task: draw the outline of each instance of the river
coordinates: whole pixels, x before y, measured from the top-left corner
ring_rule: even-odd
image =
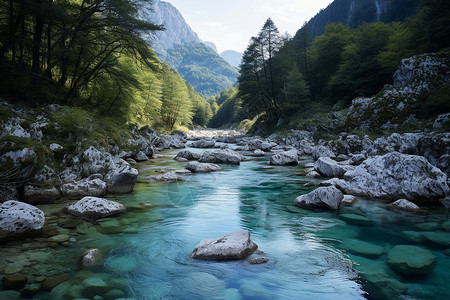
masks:
[[[361,199],[352,207],[342,207],[338,212],[301,210],[292,206],[295,198],[316,188],[320,180],[305,178],[304,165],[313,160],[307,156],[295,167],[273,167],[267,165],[269,156],[243,162],[238,166],[222,165],[224,171],[185,176],[186,181],[171,183],[148,182],[147,178],[162,171],[183,169],[184,164],[172,160],[178,150],[166,150],[159,157],[139,165],[139,181],[132,194],[106,197],[124,204],[128,211],[122,215],[101,220],[95,224],[85,222],[72,229],[57,228],[60,232],[70,235],[74,240],[64,246],[48,248],[44,238],[27,240],[22,244],[10,244],[1,248],[0,267],[4,270],[17,260],[26,260],[22,272],[28,272],[37,283],[52,274],[64,273],[70,275],[51,292],[42,290],[35,294],[22,293],[22,297],[34,299],[73,299],[77,298],[108,299],[130,298],[145,299],[382,299],[402,292],[409,295],[402,299],[444,299],[450,295],[450,286],[447,282],[450,260],[445,254],[445,248],[429,244],[421,245],[431,251],[438,259],[437,266],[430,275],[410,278],[401,276],[391,270],[386,263],[386,254],[393,245],[413,243],[406,239],[404,232],[419,224],[440,224],[449,218],[443,210],[432,210],[420,215],[402,214],[385,210],[378,202]],[[226,262],[210,262],[191,259],[189,255],[200,240],[207,238],[216,238],[239,229],[250,230],[252,239],[262,252],[254,256],[267,257],[269,263],[254,265],[245,260]],[[88,269],[80,267],[79,260],[84,250],[97,247],[104,253],[100,266]],[[345,213],[363,215],[372,221],[370,226],[351,225],[338,216]],[[39,206],[49,215],[50,226],[57,223],[64,204]],[[356,254],[352,249],[355,244],[364,248],[364,242],[379,246],[381,254]]]

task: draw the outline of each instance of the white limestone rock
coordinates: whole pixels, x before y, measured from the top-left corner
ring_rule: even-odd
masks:
[[[246,230],[240,230],[225,235],[217,239],[207,239],[200,241],[193,251],[190,257],[195,259],[210,260],[240,260],[252,254],[258,247],[250,238],[250,232]]]
[[[389,208],[394,209],[406,211],[411,212],[416,212],[420,210],[419,206],[405,199],[400,199],[394,202],[389,205]]]
[[[191,144],[191,147],[196,148],[213,148],[215,145],[215,141],[206,139],[202,139],[197,141],[196,141]]]
[[[13,236],[19,234],[42,229],[45,223],[45,216],[43,212],[39,209],[31,205],[17,201],[11,200],[7,201],[0,205],[0,240],[8,236]]]
[[[296,165],[298,164],[299,156],[299,151],[295,149],[292,149],[288,151],[284,151],[276,154],[271,157],[269,163],[271,165]]]
[[[243,156],[237,152],[233,150],[229,149],[219,149],[215,150],[206,150],[202,155],[199,161],[199,162],[206,163],[217,163],[230,164],[239,165],[243,158]]]
[[[130,166],[127,162],[121,159],[116,159],[114,162],[114,168],[105,175],[105,180],[107,187],[107,192],[114,193],[128,193],[132,192],[136,183],[138,175],[138,171]]]
[[[318,160],[320,157],[324,157],[335,158],[336,156],[330,148],[324,146],[320,146],[320,145],[312,148],[312,155],[314,160]]]
[[[174,159],[177,160],[180,158],[183,158],[189,160],[199,160],[201,156],[199,153],[196,153],[189,150],[183,150],[179,151]]]
[[[82,180],[64,184],[60,188],[63,197],[71,199],[80,198],[87,196],[99,197],[106,193],[106,183],[102,180],[98,178],[94,178],[90,177]]]
[[[447,184],[447,176],[440,170],[432,165],[423,157],[419,156],[402,154],[397,152],[393,152],[385,155],[370,158],[353,170],[347,171],[344,175],[342,180],[335,181],[334,184],[349,194],[363,196],[372,198],[401,199],[403,198],[413,202],[433,202],[449,193],[449,188]]]
[[[84,252],[82,256],[81,263],[84,267],[89,267],[97,265],[102,258],[102,254],[100,250],[96,248],[92,249],[89,249]]]
[[[181,181],[183,180],[181,176],[178,175],[176,171],[172,171],[159,175],[155,176],[155,180],[158,181],[172,182]]]
[[[340,177],[345,173],[345,169],[341,166],[337,164],[337,162],[328,157],[321,157],[315,162],[314,166],[315,170],[320,174],[326,177]]]
[[[73,204],[68,206],[67,211],[68,213],[78,217],[86,218],[91,219],[95,219],[104,218],[113,215],[125,212],[126,208],[120,203],[101,198],[93,197],[86,197]]]
[[[344,196],[340,190],[333,186],[329,186],[327,187],[320,187],[313,191],[307,194],[299,196],[295,200],[294,204],[302,208],[322,208],[334,210],[338,209],[342,200]]]
[[[142,151],[139,151],[134,158],[134,160],[136,160],[138,162],[148,161],[149,159],[147,155]]]
[[[207,163],[202,163],[194,161],[190,162],[185,166],[185,168],[193,173],[202,173],[218,171],[222,170],[223,169],[219,166],[215,164]]]

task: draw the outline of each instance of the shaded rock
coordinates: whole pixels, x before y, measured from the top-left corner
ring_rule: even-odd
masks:
[[[395,279],[387,275],[374,273],[367,275],[362,273],[362,277],[368,282],[364,286],[369,293],[373,299],[394,299],[400,295],[405,293],[408,289],[408,286]]]
[[[126,211],[126,208],[120,203],[113,201],[107,200],[102,198],[90,197],[85,197],[74,204],[68,206],[67,212],[75,216],[93,219],[104,218],[108,216],[118,214]]]
[[[60,243],[67,242],[70,238],[70,236],[66,234],[60,234],[49,238],[47,241],[51,243]]]
[[[46,204],[53,203],[53,202],[61,197],[61,193],[58,189],[54,187],[48,188],[35,187],[35,186],[28,185],[24,187],[23,197],[24,201],[31,204]]]
[[[407,245],[398,245],[391,249],[388,254],[388,258],[387,262],[391,269],[404,275],[419,275],[431,273],[435,266],[438,259],[429,251],[423,248]]]
[[[89,249],[84,252],[81,259],[81,264],[85,267],[89,267],[97,265],[101,260],[102,258],[102,254],[100,250],[96,248],[92,249]]]
[[[444,113],[446,114],[442,114],[438,115],[433,124],[433,128],[443,128],[445,123],[450,121],[450,113]]]
[[[312,156],[314,160],[318,160],[320,157],[324,157],[335,158],[336,156],[330,148],[323,146],[319,145],[312,148]]]
[[[252,156],[259,157],[261,157],[265,155],[265,152],[259,149],[257,149],[253,151]]]
[[[356,239],[354,239],[350,240],[344,241],[342,247],[348,251],[350,253],[369,258],[375,258],[379,257],[384,254],[384,250],[383,247],[370,243]]]
[[[178,152],[175,158],[176,159],[183,158],[189,160],[199,160],[201,156],[199,153],[196,153],[189,150],[182,150]]]
[[[344,198],[342,200],[340,205],[343,206],[351,206],[357,202],[357,198],[351,195],[344,195]]]
[[[199,160],[199,162],[208,163],[215,163],[232,164],[239,165],[242,159],[242,155],[233,150],[229,149],[219,149],[217,150],[207,150],[204,152]]]
[[[208,172],[219,171],[223,169],[219,166],[215,164],[207,163],[193,162],[189,162],[185,167],[185,168],[193,173],[201,173]]]
[[[356,154],[351,157],[350,162],[353,165],[359,165],[364,162],[364,161],[366,158],[366,156],[362,154]]]
[[[41,289],[41,285],[36,283],[32,283],[34,284],[27,284],[24,289],[23,292],[25,296],[30,297],[38,293]],[[0,294],[0,300],[1,298],[2,300],[1,296]],[[7,299],[9,300],[9,298]]]
[[[258,139],[253,139],[248,142],[247,145],[249,151],[259,150],[266,151],[264,152],[270,151],[274,146],[275,148],[276,144]]]
[[[444,173],[437,168],[431,165],[424,157],[402,154],[397,152],[393,152],[385,155],[367,159],[364,163],[360,165],[353,170],[347,171],[344,175],[344,180],[340,180],[336,183],[339,188],[350,194],[364,196],[373,198],[404,199],[415,202],[422,202],[426,201],[431,202],[443,197],[449,192],[449,188],[446,183],[447,177]]]
[[[422,232],[422,237],[427,241],[435,245],[447,248],[450,247],[450,233],[446,232],[438,231],[434,232]]]
[[[21,293],[17,291],[11,290],[7,290],[9,291],[0,291],[0,299],[15,300],[21,300]]]
[[[17,168],[19,172],[18,175],[18,179],[25,179],[30,177],[33,172],[38,156],[34,150],[27,148],[21,149],[23,150],[10,151],[0,156],[0,170],[7,170]]]
[[[173,159],[179,162],[188,162],[189,160],[185,158],[180,157],[176,157]]]
[[[313,191],[305,195],[300,195],[302,196],[297,197],[294,203],[297,206],[305,208],[318,208],[335,209],[333,210],[339,209],[340,203],[344,196],[343,196],[342,192],[333,186],[327,187],[320,187]]]
[[[131,165],[137,165],[138,164],[137,161],[131,158],[128,158],[124,160]]]
[[[344,168],[337,164],[337,162],[328,157],[321,157],[315,162],[314,167],[317,172],[326,177],[341,177],[345,172]]]
[[[28,276],[24,274],[19,273],[15,273],[15,274],[8,275],[4,275],[2,279],[3,288],[6,289],[20,289],[24,288],[28,281]]]
[[[45,216],[43,212],[39,209],[31,205],[21,202],[11,200],[4,203],[0,205],[0,239],[8,236],[12,236],[18,234],[39,230],[43,228],[45,221]]]
[[[195,259],[210,260],[235,260],[242,259],[253,253],[258,247],[254,242],[250,240],[250,232],[243,230],[239,230],[223,236],[217,239],[207,239],[200,241],[198,245],[194,249],[190,257]]]
[[[286,207],[287,211],[293,213],[308,214],[311,212],[307,210],[306,210],[294,205],[287,205]]]
[[[215,146],[215,142],[212,140],[207,140],[204,139],[196,141],[191,144],[191,147],[196,148],[213,148]]]
[[[368,218],[364,216],[353,214],[341,214],[340,213],[339,218],[345,221],[350,224],[361,226],[369,226],[373,225],[373,221]]]
[[[138,171],[130,166],[129,164],[122,160],[122,162],[114,169],[108,173],[105,177],[107,187],[107,191],[113,193],[128,193],[132,192],[136,183],[138,175]]]
[[[106,193],[106,183],[100,179],[96,178],[91,180],[89,178],[71,183],[66,183],[60,187],[63,197],[72,199],[77,198],[81,198],[87,196],[91,196],[96,197],[101,196]]]
[[[139,151],[134,158],[134,160],[136,160],[138,162],[148,161],[149,159],[147,155],[142,151]]]
[[[442,227],[445,231],[450,232],[450,220],[448,221],[447,221],[443,223],[442,222]]]
[[[295,149],[292,149],[292,150],[281,152],[272,156],[269,163],[271,165],[296,165],[298,164],[299,156],[299,151]]]
[[[251,264],[261,264],[266,263],[270,260],[268,258],[262,257],[253,257],[255,258],[251,258],[247,261]]]
[[[435,222],[428,222],[424,223],[416,224],[415,223],[414,228],[425,231],[433,231],[438,229],[439,228],[439,224]]]
[[[389,208],[399,210],[411,212],[416,212],[420,210],[420,208],[415,204],[405,199],[400,199],[388,205]]]

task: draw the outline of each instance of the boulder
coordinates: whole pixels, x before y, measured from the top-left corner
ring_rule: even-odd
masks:
[[[39,209],[31,205],[17,201],[11,200],[7,201],[0,205],[0,240],[8,236],[12,236],[18,234],[25,233],[42,229],[44,225],[45,221],[45,216],[43,212]]]
[[[351,157],[350,162],[353,165],[359,165],[364,162],[364,161],[366,158],[367,157],[363,154],[356,154]]]
[[[193,173],[203,173],[208,172],[219,171],[223,169],[219,166],[215,164],[207,163],[203,163],[192,161],[194,162],[189,162],[185,167],[185,168]]]
[[[28,148],[21,149],[23,150],[10,151],[0,156],[0,170],[10,170],[16,168],[19,170],[17,175],[20,180],[29,178],[33,172],[35,165],[37,161],[38,157],[37,153],[33,150]]]
[[[8,275],[4,275],[2,279],[3,288],[6,289],[15,289],[19,290],[23,288],[27,284],[28,280],[28,276],[24,274],[19,273],[15,273],[15,274]]]
[[[433,124],[433,128],[437,129],[445,127],[443,126],[450,121],[450,113],[446,113],[438,116],[435,120]]]
[[[367,159],[364,163],[358,166],[353,170],[347,171],[343,176],[343,180],[336,181],[335,184],[342,190],[349,194],[363,196],[371,198],[385,198],[394,200],[403,198],[413,202],[436,202],[437,199],[442,198],[449,192],[449,188],[447,184],[447,176],[440,170],[429,163],[424,157],[393,152],[388,154]]]
[[[206,150],[202,155],[199,161],[199,162],[206,163],[215,163],[232,164],[239,165],[242,159],[242,155],[233,150],[229,149],[219,149],[217,150]]]
[[[391,269],[404,275],[420,275],[427,274],[432,272],[437,262],[437,258],[428,250],[416,246],[404,245],[398,245],[391,249],[388,254],[388,258],[387,263]]]
[[[147,155],[142,151],[139,151],[134,158],[134,160],[136,160],[138,162],[148,161],[149,159]]]
[[[318,160],[320,157],[324,157],[335,158],[336,156],[330,148],[323,146],[319,145],[312,148],[312,155],[314,160]]]
[[[313,171],[308,172],[305,176],[307,178],[321,178],[322,176],[317,172],[313,170]]]
[[[263,150],[257,149],[253,151],[252,156],[259,157],[261,157],[265,155],[265,152]]]
[[[95,266],[102,258],[102,253],[99,249],[95,248],[93,249],[89,249],[84,252],[82,257],[81,258],[81,263],[84,267],[88,267]]]
[[[120,203],[101,198],[91,197],[85,197],[74,204],[68,206],[67,212],[75,216],[85,218],[92,219],[96,219],[108,217],[108,216],[118,214],[126,211],[126,208]]]
[[[115,162],[115,168],[108,172],[108,173],[105,177],[107,192],[114,193],[128,193],[132,192],[136,183],[138,175],[138,171],[130,166],[128,163],[121,159],[117,159]]]
[[[297,197],[294,203],[297,206],[305,208],[323,208],[336,210],[340,207],[340,203],[344,196],[341,191],[333,186],[327,187],[320,187],[313,191],[305,195],[300,195],[302,196]]]
[[[202,139],[197,141],[196,141],[191,144],[191,147],[196,148],[213,148],[215,146],[215,142],[212,140]]]
[[[338,166],[337,162],[328,157],[321,157],[315,162],[314,166],[315,170],[320,174],[326,177],[340,177],[345,173],[345,169],[339,165]]]
[[[28,185],[24,187],[23,198],[24,201],[31,204],[46,204],[53,203],[53,202],[61,197],[61,194],[59,190],[55,187],[54,186],[50,188],[42,188],[34,186]]]
[[[171,171],[157,176],[155,176],[155,180],[158,181],[163,181],[170,182],[181,181],[183,180],[181,176],[178,175],[176,171]]]
[[[201,156],[199,153],[196,153],[189,150],[182,150],[180,151],[179,151],[174,159],[181,158],[183,158],[189,160],[199,160]]]
[[[195,259],[208,260],[237,260],[245,258],[255,252],[258,247],[250,238],[250,232],[246,230],[240,230],[225,235],[217,239],[207,239],[200,241],[198,245],[194,249],[190,257]]]
[[[292,149],[292,150],[281,152],[272,156],[269,163],[271,165],[296,165],[298,164],[299,156],[299,151],[295,149]]]
[[[388,206],[389,208],[399,210],[411,212],[416,212],[420,210],[420,208],[415,204],[405,199],[400,199],[392,203]]]
[[[351,206],[355,203],[357,202],[357,198],[351,195],[344,195],[344,197],[341,202],[341,206]]]
[[[106,192],[106,183],[102,180],[98,178],[92,179],[89,178],[70,183],[65,184],[60,187],[63,197],[71,199],[80,198],[87,196],[91,196],[98,197],[104,195]]]
[[[259,150],[266,151],[266,152],[271,150],[272,148],[276,146],[276,144],[258,139],[253,139],[248,142],[247,145],[249,151]]]

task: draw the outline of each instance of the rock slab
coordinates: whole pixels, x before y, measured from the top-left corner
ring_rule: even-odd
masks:
[[[404,275],[420,275],[427,274],[432,272],[437,262],[437,258],[429,251],[425,249],[416,246],[404,245],[398,245],[391,249],[388,254],[388,258],[387,262],[391,269]]]
[[[254,253],[258,247],[250,238],[250,232],[246,230],[240,230],[225,235],[217,239],[207,239],[200,241],[198,245],[194,249],[190,256],[191,258],[205,260],[240,260]]]
[[[74,204],[68,206],[67,212],[75,216],[84,218],[95,219],[104,218],[108,216],[118,214],[126,211],[126,208],[120,203],[101,198],[91,197],[85,197]]]

